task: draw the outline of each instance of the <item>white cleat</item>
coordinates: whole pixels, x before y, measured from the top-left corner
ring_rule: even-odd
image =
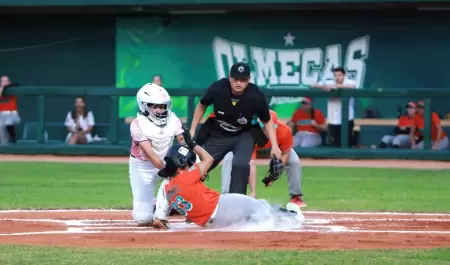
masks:
[[[303,223],[305,220],[305,219],[300,207],[294,203],[290,202],[288,204],[287,202],[286,208],[288,211],[292,211],[297,213],[296,217],[295,217],[299,222]]]

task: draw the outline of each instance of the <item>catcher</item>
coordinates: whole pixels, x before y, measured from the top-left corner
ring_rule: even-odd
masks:
[[[306,203],[302,199],[303,194],[301,190],[301,175],[302,171],[299,157],[293,149],[293,137],[290,128],[284,123],[278,120],[278,117],[275,111],[271,110],[270,111],[271,118],[275,124],[277,141],[282,152],[281,159],[273,158],[271,159],[269,171],[263,181],[266,186],[270,186],[276,180],[280,177],[284,170],[284,166],[285,166],[290,196],[291,197],[289,202],[287,208],[292,209],[296,207],[306,207]],[[231,176],[231,162],[234,154],[230,151],[223,160],[222,173],[222,193],[228,193],[228,189]],[[256,166],[254,162],[256,159],[256,151],[260,149],[267,149],[271,147],[270,143],[267,143],[264,147],[260,148],[256,146],[252,155],[252,159],[250,165],[251,169],[249,178],[250,192],[250,196],[255,197],[256,179],[257,174],[256,170]]]
[[[202,178],[209,169],[213,161],[213,157],[191,139],[188,131],[185,131],[184,135],[187,146],[181,145],[172,145],[164,159],[166,166],[158,172],[159,176],[170,180],[164,189],[164,195],[167,201],[166,208],[166,214],[170,207],[176,210],[192,222],[200,226],[211,228],[222,228],[241,223],[252,223],[265,222],[268,220],[279,220],[279,218],[287,218],[293,221],[300,226],[304,219],[303,214],[299,211],[296,212],[274,207],[264,202],[242,194],[222,194],[205,186],[203,183]],[[167,220],[154,219],[154,227],[159,228],[168,228]],[[196,164],[196,153],[200,158],[201,162]]]

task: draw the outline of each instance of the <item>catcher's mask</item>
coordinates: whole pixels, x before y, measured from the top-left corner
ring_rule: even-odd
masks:
[[[171,147],[168,152],[164,158],[166,164],[165,168],[166,172],[173,176],[175,176],[179,168],[180,169],[185,169],[187,166],[190,167],[195,164],[196,160],[196,154],[186,146],[180,144],[176,144]]]

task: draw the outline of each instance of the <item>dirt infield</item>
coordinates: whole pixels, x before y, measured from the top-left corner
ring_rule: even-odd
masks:
[[[301,162],[303,166],[309,166],[340,167],[364,167],[387,168],[398,168],[421,169],[450,169],[450,162],[438,161],[400,160],[360,160],[338,159],[316,159],[302,158]],[[128,157],[102,157],[90,156],[86,157],[80,156],[63,156],[41,155],[32,156],[22,155],[0,155],[0,162],[11,161],[50,162],[90,163],[128,163]],[[268,165],[268,159],[258,159],[256,164],[263,165]]]
[[[100,210],[82,211],[59,210],[55,211],[0,211],[0,244],[52,245],[56,246],[99,247],[154,248],[175,248],[227,249],[348,249],[403,248],[425,248],[450,246],[450,214],[417,214],[395,213],[349,213],[305,212],[306,219],[304,225],[297,229],[277,231],[220,231],[188,225],[181,219],[172,219],[170,223],[171,227],[170,231],[159,231],[151,228],[137,227],[130,219],[130,211],[116,211]],[[187,241],[190,244],[180,244]]]
[[[220,231],[207,229],[185,224],[182,219],[171,219],[171,229],[167,231],[159,231],[151,228],[137,227],[130,218],[130,211],[106,210],[52,210],[30,211],[14,210],[10,211],[0,211],[0,244],[52,245],[57,246],[148,248],[175,248],[228,249],[353,249],[450,247],[450,214],[371,213],[317,212],[308,211],[304,213],[306,218],[305,222],[301,228],[278,231]],[[301,159],[303,166],[407,168],[422,169],[450,169],[450,163],[433,161],[371,160],[357,160]],[[0,155],[0,161],[12,161],[102,163],[128,163],[128,157],[80,157]],[[268,160],[258,160],[258,164],[268,164]]]

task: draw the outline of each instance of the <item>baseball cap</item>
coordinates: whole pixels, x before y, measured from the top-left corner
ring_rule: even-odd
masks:
[[[422,101],[418,101],[417,103],[417,107],[422,108],[424,108],[425,103],[423,102],[425,101],[420,100]]]
[[[235,78],[248,78],[250,75],[250,69],[249,65],[243,62],[234,63],[230,70],[230,77]]]
[[[302,102],[303,103],[312,104],[312,99],[308,97],[303,97]]]
[[[414,102],[408,102],[406,107],[408,108],[412,107],[410,108],[417,108],[417,104]]]

